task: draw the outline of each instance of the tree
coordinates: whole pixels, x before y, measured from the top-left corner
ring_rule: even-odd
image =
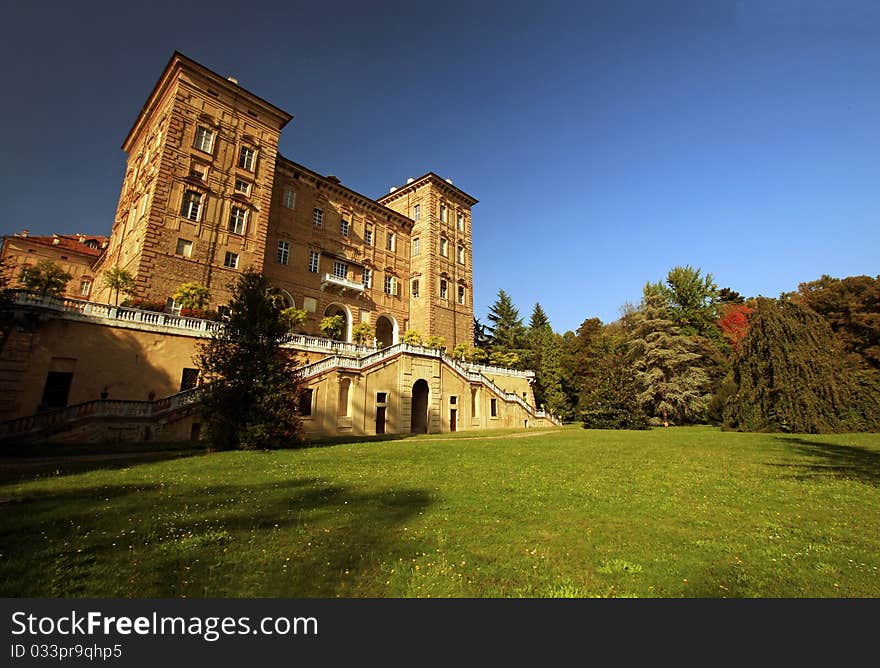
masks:
[[[459,343],[454,346],[452,353],[453,358],[460,361],[463,361],[471,357],[471,349],[467,344],[463,343]]]
[[[814,433],[880,429],[880,401],[876,370],[860,371],[854,367],[835,338],[829,324],[812,310],[793,301],[761,298],[757,302],[748,333],[741,342],[733,363],[732,381],[735,388],[722,408],[725,428],[749,431],[769,430]]]
[[[72,279],[72,275],[62,269],[55,263],[49,260],[42,260],[34,266],[25,267],[22,271],[20,277],[21,282],[27,290],[39,293],[41,297],[60,295],[64,290],[68,282]]]
[[[724,338],[730,343],[734,350],[738,349],[739,344],[748,332],[749,324],[749,317],[753,310],[752,308],[743,303],[730,302],[722,305],[719,310],[720,316],[717,324]]]
[[[302,329],[307,319],[308,313],[304,310],[293,307],[282,308],[281,315],[290,332],[302,333]]]
[[[136,282],[130,273],[126,270],[114,267],[106,271],[103,276],[104,285],[115,292],[115,305],[119,306],[119,295],[121,291],[123,294],[132,295],[136,293]]]
[[[374,335],[373,328],[367,323],[362,322],[354,326],[352,332],[352,337],[355,343],[359,345],[365,345],[373,341]]]
[[[542,331],[551,326],[548,318],[540,303],[536,303],[533,310],[530,320],[529,329],[532,332]]]
[[[332,316],[327,316],[322,319],[319,326],[321,332],[324,337],[329,339],[340,340],[343,334],[343,330],[345,326],[345,318],[341,315],[337,314]]]
[[[718,336],[715,324],[717,317],[718,291],[711,274],[702,275],[699,268],[695,269],[689,266],[676,266],[668,272],[665,285],[660,290],[671,312],[673,320],[685,335],[699,335],[711,338]]]
[[[631,364],[626,342],[618,337],[602,334],[593,349],[594,372],[584,386],[583,391],[581,418],[584,428],[607,429],[647,429],[648,419],[638,398],[641,389],[636,373]]]
[[[525,352],[524,365],[536,372],[533,390],[536,404],[545,408],[558,416],[566,411],[567,403],[562,388],[561,354],[560,349],[561,338],[554,333],[548,318],[540,304],[536,303],[530,320],[530,324],[525,338],[528,348]]]
[[[203,309],[210,299],[210,291],[207,287],[195,282],[188,282],[181,285],[173,295],[173,299],[180,305],[182,309]]]
[[[201,397],[207,437],[214,448],[221,449],[258,449],[290,447],[299,443],[302,437],[301,420],[297,413],[301,388],[294,353],[281,346],[289,337],[288,328],[278,304],[267,296],[270,286],[267,278],[252,268],[242,273],[231,287],[232,297],[228,306],[228,319],[223,327],[213,332],[210,339],[200,346],[197,362],[204,379]]]
[[[478,318],[474,317],[474,340],[473,344],[475,348],[486,350],[491,346],[491,338],[487,330],[488,329],[486,325],[482,324]]]
[[[508,294],[503,289],[498,292],[498,299],[490,308],[488,319],[492,324],[487,328],[489,333],[493,349],[500,349],[504,352],[521,349],[525,332],[518,310],[514,306]]]
[[[631,357],[641,388],[638,396],[647,413],[661,419],[665,425],[671,420],[677,423],[687,423],[703,419],[709,396],[709,377],[700,364],[701,355],[695,351],[694,341],[689,337],[682,335],[672,319],[670,310],[655,293],[647,291],[640,310],[633,315],[633,337],[631,341]]]

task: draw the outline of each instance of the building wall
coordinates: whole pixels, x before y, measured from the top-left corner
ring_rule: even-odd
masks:
[[[14,288],[22,287],[20,277],[23,270],[45,260],[53,262],[72,276],[62,293],[62,296],[79,299],[90,299],[96,290],[96,271],[92,268],[101,252],[100,245],[106,240],[102,237],[87,237],[83,235],[76,237],[32,237],[25,233],[4,237],[0,256],[5,262],[4,273],[7,278],[9,287]],[[86,241],[95,244],[96,248],[92,249],[85,246]]]

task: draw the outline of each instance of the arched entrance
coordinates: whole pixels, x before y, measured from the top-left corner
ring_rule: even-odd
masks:
[[[393,317],[386,315],[380,315],[376,322],[375,334],[378,348],[385,348],[398,343],[398,326],[396,321]]]
[[[328,337],[341,341],[350,342],[352,334],[352,318],[349,310],[346,306],[335,303],[328,305],[324,312],[324,317],[341,316],[343,320],[343,324],[340,333]]]
[[[427,381],[420,379],[414,383],[412,390],[411,417],[411,433],[427,433],[428,421],[428,401],[429,387]]]

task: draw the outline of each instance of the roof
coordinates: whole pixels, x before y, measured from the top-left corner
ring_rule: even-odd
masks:
[[[402,193],[420,186],[427,181],[433,181],[442,188],[450,191],[456,194],[467,202],[470,207],[476,204],[478,200],[452,184],[451,180],[441,178],[440,176],[433,172],[428,172],[422,176],[411,180],[405,184],[395,188],[389,193],[377,198],[376,201],[381,203],[393,199]]]
[[[14,239],[18,242],[30,242],[36,244],[65,250],[96,258],[103,253],[105,243],[109,242],[109,237],[103,236],[79,235],[65,235],[39,236],[23,235],[17,234],[8,236],[7,239]],[[91,248],[84,243],[91,240],[96,241],[99,246],[96,248]]]

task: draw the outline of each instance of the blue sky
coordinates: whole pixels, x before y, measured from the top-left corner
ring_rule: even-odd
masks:
[[[123,139],[174,49],[180,51],[295,115],[279,145],[284,155],[371,197],[432,170],[480,200],[474,209],[475,311],[482,320],[500,288],[509,292],[526,321],[535,302],[541,302],[557,332],[575,328],[587,317],[615,320],[624,301],[638,302],[644,282],[661,280],[672,266],[691,264],[745,295],[776,295],[822,275],[880,274],[880,2],[762,0],[683,2],[314,2],[152,2],[133,16],[130,3],[19,3],[6,9],[0,51],[6,66],[0,118],[7,133],[0,177],[3,235],[27,228],[33,233],[109,233],[124,169]]]

